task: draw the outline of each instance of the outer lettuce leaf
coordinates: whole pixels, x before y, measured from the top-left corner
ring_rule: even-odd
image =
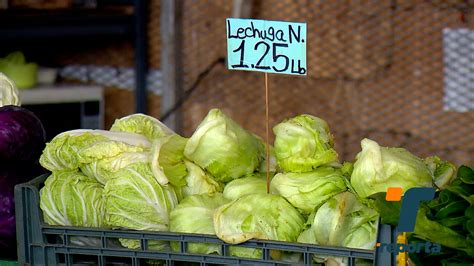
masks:
[[[351,192],[343,192],[330,199],[317,210],[314,215],[310,216],[311,227],[300,235],[298,242],[312,243],[329,246],[341,246],[366,249],[373,249],[375,245],[377,231],[378,215],[376,211],[367,207],[358,201],[356,197]]]
[[[184,160],[188,173],[185,178],[186,185],[182,187],[183,196],[186,197],[191,195],[206,194],[212,194],[224,191],[223,190],[223,184],[219,183],[214,180],[212,176],[211,176],[195,164],[187,160]]]
[[[275,135],[275,153],[278,164],[283,171],[292,172],[307,172],[311,171],[317,167],[326,164],[337,162],[338,156],[336,152],[333,148],[333,136],[329,133],[329,128],[326,122],[320,118],[309,115],[300,115],[283,122],[273,128]]]
[[[176,206],[178,202],[176,194],[174,190],[171,186],[162,186],[155,180],[148,163],[135,163],[119,170],[114,175],[105,185],[106,205],[106,218],[107,224],[113,228],[125,228],[138,230],[161,231],[168,231],[169,225],[169,212]],[[137,248],[139,245],[138,240],[120,239],[122,245],[131,248]],[[164,248],[167,242],[159,241],[150,241],[150,247],[158,249]]]
[[[304,214],[309,214],[327,200],[333,196],[346,190],[344,178],[340,170],[330,167],[320,167],[311,172],[301,173],[279,173],[271,180],[271,189],[272,193],[281,195]]]
[[[186,182],[185,178],[188,173],[184,160],[184,156],[183,152],[187,142],[187,139],[175,134],[158,139],[153,142],[152,159],[151,163],[153,174],[160,184],[164,185],[170,182],[173,186],[180,187],[185,186]]]
[[[193,233],[215,235],[213,220],[214,211],[219,207],[229,202],[222,194],[218,193],[213,195],[193,195],[185,198],[176,208],[171,211],[170,218],[170,231],[174,232]],[[221,255],[221,249],[220,245],[201,243],[193,243],[188,245],[187,251],[191,253],[208,254],[216,253]],[[179,243],[172,241],[171,246],[174,251],[179,251],[180,249]]]
[[[367,139],[361,140],[362,151],[356,156],[356,160],[351,178],[351,184],[360,197],[364,198],[379,192],[386,192],[387,188],[392,187],[401,187],[404,192],[413,187],[431,187],[433,178],[430,170],[423,161],[406,150],[402,148],[391,148],[381,147],[374,141]]]
[[[233,179],[239,178],[251,173],[259,167],[264,157],[264,145],[260,139],[242,128],[218,109],[212,109],[198,127],[187,143],[185,148],[184,153],[187,158],[206,170],[219,182],[227,182]]]
[[[40,206],[43,212],[45,222],[52,225],[91,227],[106,227],[105,222],[105,201],[102,186],[94,180],[87,177],[76,171],[63,171],[61,172],[55,172],[47,178],[45,185],[40,191]]]
[[[174,132],[156,118],[147,115],[141,114],[133,114],[116,120],[110,129],[110,131],[116,131],[134,133],[140,134],[145,136],[151,141],[158,139],[162,137],[174,134]]]
[[[144,137],[138,134],[118,132],[111,132],[103,130],[73,130],[59,134],[47,144],[40,158],[40,164],[45,168],[51,171],[75,170],[83,165],[91,162],[109,157],[114,157],[123,152],[140,152],[149,150],[152,144]]]
[[[146,152],[125,152],[116,156],[94,161],[90,163],[82,165],[80,168],[85,175],[95,179],[102,184],[105,185],[114,173],[123,168],[131,164],[142,162],[150,162],[150,153]]]
[[[226,198],[233,200],[238,199],[245,195],[258,193],[261,194],[267,194],[267,188],[266,173],[261,174],[257,173],[242,178],[236,179],[230,182],[225,186],[223,194]]]
[[[424,161],[427,165],[431,172],[433,176],[433,180],[436,186],[440,189],[445,189],[456,177],[456,166],[451,163],[447,161],[442,161],[438,156],[433,156],[424,159]]]
[[[21,104],[17,87],[14,82],[5,75],[4,74],[0,72],[0,107],[8,105],[13,105],[20,106]]]

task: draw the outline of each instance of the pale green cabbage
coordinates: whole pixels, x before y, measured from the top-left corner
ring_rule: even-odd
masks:
[[[102,186],[93,179],[87,177],[79,172],[73,171],[53,172],[45,181],[45,185],[40,191],[40,208],[42,209],[45,222],[52,225],[92,227],[106,227],[105,222],[105,200]]]
[[[145,136],[151,141],[158,139],[162,137],[174,134],[175,133],[164,124],[156,118],[147,115],[141,114],[133,114],[116,120],[110,129],[110,131],[116,131],[134,133],[140,134]]]
[[[119,170],[114,175],[105,185],[106,207],[106,223],[113,228],[123,228],[139,230],[158,231],[168,231],[169,227],[169,213],[178,204],[178,199],[173,187],[160,185],[154,177],[148,163],[135,163]],[[129,248],[139,248],[140,244],[138,240],[126,239],[120,239],[121,244]],[[162,241],[149,241],[149,249],[161,249],[166,247],[167,243]]]
[[[192,195],[205,194],[211,194],[215,193],[222,192],[223,188],[223,184],[219,183],[212,178],[214,177],[211,176],[195,164],[187,160],[184,160],[188,173],[185,178],[186,185],[182,187],[182,192],[184,197]]]
[[[325,203],[314,213],[310,216],[309,221],[311,225],[309,229],[305,230],[298,238],[298,242],[322,245],[325,246],[335,246],[365,249],[374,249],[377,235],[378,217],[378,213],[374,210],[365,206],[350,192],[343,192],[330,199]]]
[[[223,182],[227,182],[233,179],[239,178],[251,173],[259,167],[265,153],[263,143],[259,138],[242,128],[218,109],[212,109],[198,127],[187,143],[185,148],[184,153],[187,158],[206,170],[218,181]]]
[[[275,154],[279,167],[285,171],[290,172],[309,172],[319,166],[332,163],[337,162],[338,156],[336,152],[333,148],[333,136],[329,133],[329,128],[326,122],[320,118],[309,115],[300,115],[282,122],[274,127],[273,131],[275,135]]]
[[[220,207],[214,212],[214,228],[218,237],[227,243],[234,244],[238,244],[253,238],[284,241],[295,242],[300,234],[304,224],[304,219],[296,209],[281,196],[269,194],[249,194]],[[262,251],[257,249],[237,247],[231,247],[229,251],[231,255],[256,258],[260,258]],[[282,255],[278,253],[271,254],[273,258],[277,258]]]
[[[236,179],[226,184],[224,188],[223,195],[227,198],[233,200],[240,198],[245,195],[258,193],[263,194],[267,194],[267,186],[266,173],[255,173],[242,178]],[[273,177],[273,175],[270,176]]]
[[[346,190],[347,190],[341,170],[330,167],[320,167],[311,172],[301,173],[279,173],[271,180],[271,189],[272,193],[281,195],[291,203],[295,207],[305,214],[309,214],[327,200],[333,196]]]
[[[121,132],[113,132],[102,130],[85,130],[74,130],[65,132],[58,135],[46,145],[40,158],[40,164],[45,168],[51,171],[71,170],[75,170],[83,165],[107,158],[115,157],[126,152],[140,152],[149,151],[151,147],[151,143],[143,136],[138,134]]]
[[[153,173],[158,182],[163,185],[167,184],[168,182],[177,187],[181,187],[186,185],[186,181],[185,178],[188,173],[184,161],[184,149],[187,142],[187,139],[175,134],[156,139],[153,143],[151,165]]]
[[[430,170],[424,162],[419,158],[402,148],[395,148],[381,147],[374,141],[367,139],[361,140],[362,151],[356,156],[356,160],[351,177],[351,184],[360,197],[364,198],[379,192],[386,192],[387,188],[392,187],[401,187],[404,192],[413,187],[431,187],[433,178]]]
[[[21,104],[17,87],[14,82],[5,75],[4,74],[0,72],[0,107],[8,105],[13,105],[20,106]]]
[[[170,218],[170,231],[172,232],[193,233],[215,235],[213,220],[214,211],[219,207],[229,202],[221,193],[210,195],[195,195],[189,196],[180,202],[178,206],[171,211]],[[220,245],[204,243],[188,243],[187,251],[191,253],[208,254],[216,253],[221,255],[221,249]],[[172,242],[171,245],[172,249],[177,252],[180,251],[180,246],[178,242]]]

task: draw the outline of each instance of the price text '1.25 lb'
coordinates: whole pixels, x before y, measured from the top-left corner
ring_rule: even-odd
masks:
[[[226,23],[227,29],[227,38],[228,68],[232,70],[263,71],[264,72],[300,75],[306,75],[307,71],[306,66],[306,23],[299,23],[275,21],[256,20],[246,19],[227,19]]]

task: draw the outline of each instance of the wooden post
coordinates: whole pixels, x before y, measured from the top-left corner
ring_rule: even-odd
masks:
[[[160,30],[162,46],[161,57],[162,84],[161,113],[163,114],[173,107],[183,93],[180,53],[181,49],[181,11],[182,1],[180,0],[171,1],[167,0],[161,0]],[[181,133],[181,115],[180,110],[171,115],[163,122],[178,133]]]

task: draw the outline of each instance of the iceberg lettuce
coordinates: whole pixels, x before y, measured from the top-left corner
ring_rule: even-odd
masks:
[[[327,200],[337,194],[347,190],[342,173],[339,169],[324,166],[317,168],[312,172],[298,173],[279,173],[271,180],[271,189],[272,193],[281,195],[304,214],[309,214]]]
[[[176,208],[171,211],[170,218],[170,231],[174,232],[193,233],[215,235],[213,220],[214,211],[219,207],[229,202],[221,193],[211,195],[195,195],[189,196],[182,200]],[[217,254],[221,254],[221,249],[220,245],[204,243],[189,243],[187,249],[187,251],[191,253],[208,254],[216,253]],[[180,246],[178,242],[172,242],[171,245],[172,249],[177,252],[180,251]]]
[[[218,109],[212,109],[198,127],[187,143],[184,152],[185,157],[192,161],[210,173],[218,182],[227,182],[254,172],[260,165],[265,155],[263,142],[256,136],[241,127]]]
[[[279,167],[285,171],[290,172],[309,172],[319,166],[332,163],[337,162],[338,156],[336,152],[333,148],[333,136],[329,133],[329,128],[326,122],[320,118],[309,115],[300,115],[282,122],[275,126],[273,129],[275,136],[274,148],[275,146],[275,154]]]
[[[364,138],[361,142],[362,150],[356,157],[350,181],[352,186],[360,197],[364,198],[379,192],[386,192],[387,188],[392,187],[398,187],[402,188],[404,192],[413,187],[431,187],[433,178],[431,171],[425,163],[419,158],[402,148],[395,148],[381,147],[374,141]]]

